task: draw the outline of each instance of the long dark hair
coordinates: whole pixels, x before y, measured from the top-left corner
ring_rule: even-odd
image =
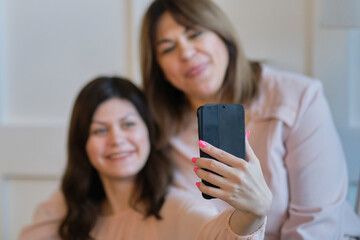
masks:
[[[99,77],[87,84],[80,92],[75,101],[71,118],[68,136],[68,155],[67,166],[62,180],[61,189],[64,195],[67,207],[67,213],[61,223],[59,230],[60,237],[64,239],[91,239],[90,232],[96,223],[97,218],[101,212],[101,205],[106,197],[104,189],[97,172],[93,166],[91,165],[86,152],[86,143],[89,136],[89,130],[93,115],[100,104],[112,98],[118,98],[125,99],[131,102],[135,107],[148,128],[151,148],[148,160],[144,167],[137,176],[135,181],[136,187],[133,191],[130,204],[134,209],[138,210],[136,206],[140,203],[145,206],[144,217],[154,216],[158,219],[162,219],[159,213],[164,202],[168,186],[172,180],[172,167],[171,162],[160,151],[156,150],[154,144],[158,135],[154,122],[149,112],[145,98],[142,92],[133,84],[129,81],[125,79],[117,77]]]
[[[170,84],[165,77],[157,61],[155,47],[156,43],[157,25],[160,18],[165,12],[169,12],[178,23],[187,27],[201,26],[217,34],[224,42],[227,48],[229,56],[229,62],[219,94],[219,102],[225,98],[230,100],[235,103],[250,104],[253,99],[257,96],[258,90],[257,84],[261,74],[261,66],[257,63],[250,63],[246,58],[240,45],[232,25],[223,11],[215,4],[210,0],[155,0],[148,8],[144,16],[142,24],[140,47],[141,51],[141,67],[144,90],[147,96],[152,113],[156,121],[162,126],[161,133],[160,145],[166,145],[170,136],[174,133],[184,119],[185,114],[190,108],[189,103],[184,93]]]

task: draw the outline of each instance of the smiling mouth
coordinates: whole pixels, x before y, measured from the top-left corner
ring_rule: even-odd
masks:
[[[199,75],[207,68],[208,64],[209,63],[202,63],[197,65],[196,64],[193,68],[192,66],[188,71],[187,70],[186,77],[190,78],[195,77]]]
[[[116,154],[109,155],[107,158],[110,160],[114,161],[115,159],[115,161],[118,160],[124,160],[131,156],[134,152],[135,151],[131,151],[127,152],[124,152]]]

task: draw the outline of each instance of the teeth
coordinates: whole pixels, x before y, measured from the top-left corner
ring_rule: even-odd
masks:
[[[127,156],[131,154],[127,152],[124,153],[117,154],[113,155],[112,155],[108,158],[113,159],[122,158]]]

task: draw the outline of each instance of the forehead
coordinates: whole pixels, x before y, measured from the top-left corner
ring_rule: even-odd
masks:
[[[132,113],[138,115],[138,113],[134,105],[129,100],[117,98],[110,98],[112,99],[107,100],[99,105],[94,114],[94,119],[106,118],[110,118],[114,117],[114,118],[123,116],[127,114]]]
[[[160,18],[159,19],[157,25],[157,30],[156,32],[157,40],[161,40],[159,39],[169,36],[167,35],[175,34],[179,32],[183,33],[185,26],[180,24],[179,23],[175,21],[174,17],[168,12],[164,12]]]

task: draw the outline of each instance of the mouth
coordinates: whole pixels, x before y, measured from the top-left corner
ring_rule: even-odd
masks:
[[[186,77],[191,78],[195,77],[199,75],[204,71],[205,71],[208,65],[208,62],[204,62],[206,63],[201,63],[194,66],[189,69],[186,73]]]
[[[111,154],[107,156],[107,160],[108,159],[112,161],[123,161],[127,159],[132,156],[135,152],[136,151],[126,151],[124,152]]]

